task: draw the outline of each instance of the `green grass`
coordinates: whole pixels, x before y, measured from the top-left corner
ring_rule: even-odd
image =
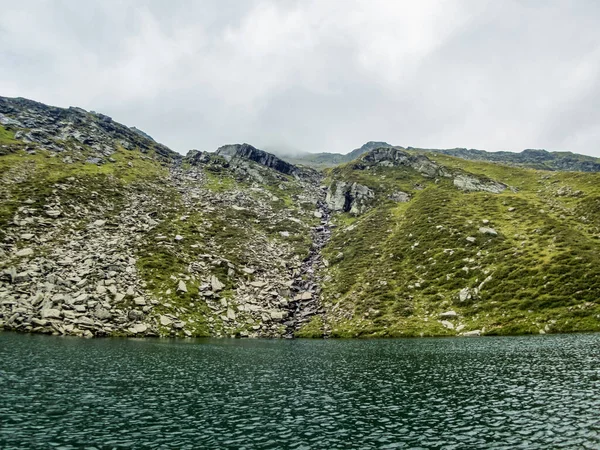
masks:
[[[439,313],[451,309],[458,312],[465,331],[485,328],[486,334],[511,334],[536,333],[548,325],[550,332],[600,330],[600,265],[598,230],[600,223],[598,174],[550,173],[436,156],[436,161],[450,167],[465,170],[503,182],[518,189],[501,194],[467,193],[456,190],[449,181],[425,182],[425,190],[410,189],[420,176],[405,168],[354,170],[350,165],[330,171],[330,178],[357,181],[378,192],[371,211],[355,219],[343,214],[335,219],[339,225],[324,253],[330,264],[326,272],[329,281],[324,284],[324,295],[333,337],[451,335],[456,331],[445,329],[438,321]],[[385,200],[385,195],[396,188],[408,192],[414,197],[409,203],[395,204]],[[462,288],[477,288],[489,275],[492,279],[487,281],[476,298],[462,302],[457,297]],[[563,186],[584,192],[575,196],[556,197],[556,193]],[[495,237],[478,233],[485,219],[499,234]],[[477,238],[474,244],[465,239],[470,236]]]
[[[19,142],[18,140],[14,139],[15,133],[15,132],[6,129],[4,126],[0,125],[0,145],[7,145],[18,144]]]

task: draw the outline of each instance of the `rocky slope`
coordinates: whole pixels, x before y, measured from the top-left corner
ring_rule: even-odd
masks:
[[[80,335],[279,336],[290,334],[317,312],[318,287],[314,281],[319,259],[314,256],[312,237],[323,228],[321,207],[325,194],[317,172],[277,163],[275,156],[264,159],[265,153],[246,145],[239,154],[222,155],[192,151],[184,158],[142,134],[113,122],[110,118],[78,109],[53,108],[21,99],[1,99],[0,182],[1,215],[0,322],[5,328],[26,331]]]
[[[375,143],[353,161],[322,172],[296,165],[247,144],[224,146],[214,152],[190,151],[185,157],[156,142],[146,133],[117,123],[103,115],[74,108],[60,109],[27,100],[0,98],[0,327],[20,331],[87,336],[228,336],[271,337],[467,335],[600,330],[600,267],[597,254],[600,231],[600,192],[598,174],[523,170],[485,162],[470,162],[437,153],[434,159],[423,153]]]

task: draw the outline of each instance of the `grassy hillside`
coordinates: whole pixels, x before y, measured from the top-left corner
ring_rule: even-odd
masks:
[[[0,98],[0,247],[0,327],[20,331],[87,336],[152,336],[345,337],[544,333],[600,330],[600,173],[564,172],[509,167],[496,163],[466,160],[433,151],[405,150],[371,142],[356,150],[357,159],[322,171],[292,166],[250,145],[232,145],[220,154],[192,151],[184,158],[139,131],[117,123],[107,116],[75,108],[61,109],[26,100]],[[547,157],[538,151],[528,155]]]
[[[352,164],[330,171],[328,180],[352,180],[372,188],[376,193],[376,204],[359,218],[346,213],[335,216],[337,227],[324,253],[328,263],[323,299],[327,310],[326,315],[303,330],[305,335],[317,335],[327,328],[334,337],[451,335],[477,330],[484,334],[503,334],[600,330],[600,174],[593,173],[548,172],[513,168],[491,163],[467,161],[443,155],[435,155],[435,161],[449,168],[457,168],[502,182],[512,187],[499,194],[458,191],[448,179],[431,180],[423,177],[410,168],[373,166],[368,170],[355,170]],[[405,203],[396,203],[386,198],[394,189],[406,192],[413,198]]]

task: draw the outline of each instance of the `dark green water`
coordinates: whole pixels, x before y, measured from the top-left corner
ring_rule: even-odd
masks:
[[[83,339],[0,333],[0,448],[228,448],[359,449],[432,448],[463,449],[488,448],[600,448],[600,334],[520,337],[512,338],[312,341],[308,340],[165,340]]]

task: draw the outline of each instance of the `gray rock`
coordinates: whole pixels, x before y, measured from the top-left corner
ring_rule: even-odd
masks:
[[[236,319],[236,315],[235,311],[231,308],[228,308],[227,311],[227,318],[230,320],[234,320]]]
[[[29,281],[31,278],[29,272],[25,271],[26,272],[21,272],[14,275],[13,280],[14,283],[21,283]]]
[[[148,327],[146,324],[140,323],[136,323],[138,324],[134,324],[131,328],[130,326],[129,331],[135,334],[138,334],[143,333],[147,331]]]
[[[410,201],[410,197],[411,198],[409,194],[401,191],[396,191],[389,195],[390,199],[396,202],[406,202]]]
[[[14,254],[18,257],[25,257],[33,255],[34,252],[32,248],[26,248],[19,250]]]
[[[446,320],[443,320],[439,322],[446,328],[452,330],[454,330],[454,324]]]
[[[129,320],[134,321],[138,321],[143,319],[144,317],[144,313],[138,310],[133,309],[129,311],[128,316]]]
[[[186,283],[182,280],[180,280],[177,287],[177,292],[184,293],[188,293]]]
[[[462,333],[463,336],[468,337],[480,336],[482,332],[480,331],[482,330],[473,330],[471,331],[470,331]]]
[[[225,286],[224,284],[220,282],[220,281],[217,277],[213,275],[210,280],[212,290],[215,292],[217,292],[223,289]]]
[[[48,308],[46,309],[42,309],[40,313],[42,319],[60,319],[61,317],[61,311],[58,309]]]
[[[459,174],[454,177],[453,183],[456,187],[462,190],[469,191],[483,191],[498,194],[504,191],[508,186],[493,180],[481,179],[473,175],[465,174]]]
[[[74,322],[80,325],[89,326],[91,326],[90,327],[95,325],[94,320],[89,317],[85,316],[81,316],[81,317],[76,318]]]
[[[282,320],[286,318],[287,316],[287,312],[278,310],[272,310],[271,312],[270,310],[270,315],[271,319],[276,320]]]
[[[342,212],[349,212],[355,215],[361,214],[367,210],[375,196],[374,192],[366,186],[356,183],[349,183],[342,181],[338,181],[333,183],[328,189],[325,202],[331,211]]]
[[[161,325],[164,326],[169,326],[173,323],[172,319],[167,316],[163,315],[161,315],[159,319]]]
[[[496,230],[492,228],[488,227],[480,227],[479,229],[479,233],[485,234],[493,236],[497,236],[498,234]]]
[[[98,305],[94,311],[94,315],[97,319],[102,320],[109,320],[113,317],[110,311]]]
[[[439,317],[442,319],[453,319],[458,317],[458,313],[452,310],[446,312],[440,313]]]

